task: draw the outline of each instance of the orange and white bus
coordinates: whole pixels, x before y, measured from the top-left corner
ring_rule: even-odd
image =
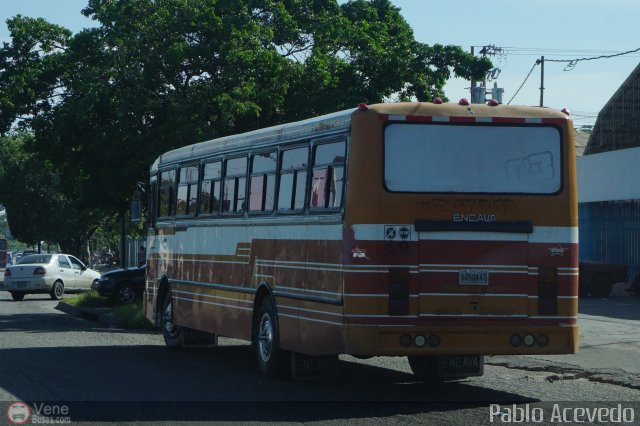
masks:
[[[546,108],[461,103],[400,103],[378,104],[191,145],[162,154],[151,167],[151,199],[144,306],[147,317],[161,327],[167,346],[175,347],[205,341],[214,343],[219,335],[252,341],[261,371],[272,377],[288,365],[295,369],[314,368],[316,360],[343,354],[358,356],[406,356],[416,376],[462,377],[482,374],[484,354],[565,354],[577,351],[578,259],[577,197],[571,120],[565,113]]]

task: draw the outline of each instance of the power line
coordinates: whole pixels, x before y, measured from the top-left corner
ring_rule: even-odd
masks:
[[[519,92],[526,82],[532,73],[534,69],[540,62],[538,61],[536,61],[533,65],[529,72],[520,86],[512,97],[508,102],[507,104],[508,106],[511,102]]]
[[[568,63],[564,70],[569,71],[575,68],[580,61],[587,61],[601,59],[607,59],[625,55],[632,53],[640,52],[640,48],[636,48],[638,49],[630,50],[625,52],[621,52],[616,54],[595,56],[596,57],[587,57],[575,59],[567,59],[563,60],[553,59],[545,60],[551,62],[559,62]]]

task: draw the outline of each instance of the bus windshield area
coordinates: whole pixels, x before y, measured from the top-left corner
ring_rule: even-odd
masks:
[[[552,194],[561,190],[561,136],[558,128],[547,126],[477,126],[442,124],[390,123],[384,129],[384,172],[386,189],[393,192],[446,193],[536,194]]]

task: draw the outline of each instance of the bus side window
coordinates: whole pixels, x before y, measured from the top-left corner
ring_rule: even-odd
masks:
[[[218,215],[220,207],[220,196],[222,173],[222,161],[215,161],[213,162],[204,164],[203,169],[203,174],[200,192],[199,214],[209,214]]]
[[[175,181],[176,175],[175,170],[170,170],[160,173],[160,188],[158,200],[158,217],[170,217],[175,215]]]
[[[303,210],[305,201],[308,159],[308,147],[301,147],[287,150],[282,153],[282,159],[280,171],[280,180],[278,194],[278,211],[295,210]]]
[[[274,207],[276,171],[277,167],[277,154],[275,150],[267,153],[260,153],[252,155],[249,202],[249,210],[252,212],[272,212]]]
[[[191,216],[195,215],[197,203],[198,168],[195,166],[191,166],[187,167],[181,167],[179,170],[179,176],[177,194],[177,199],[176,214],[184,216],[187,215]]]
[[[222,207],[223,213],[241,213],[246,210],[245,199],[247,167],[247,157],[240,157],[226,160],[226,168],[224,182],[224,186]]]
[[[315,209],[336,209],[341,207],[344,182],[345,148],[345,141],[335,143],[323,144],[316,146],[315,150],[312,180],[311,187],[310,208]]]
[[[148,204],[149,208],[148,215],[148,224],[149,228],[155,228],[157,210],[156,212],[157,203],[156,205],[157,195],[157,175],[152,175],[150,179],[150,188],[148,197]]]

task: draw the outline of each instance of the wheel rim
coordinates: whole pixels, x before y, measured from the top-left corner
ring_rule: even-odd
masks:
[[[94,281],[91,286],[91,290],[97,290],[98,288],[98,283],[99,285],[98,281]]]
[[[60,283],[56,283],[54,291],[55,294],[58,298],[62,296],[63,294],[63,288],[61,284]]]
[[[120,289],[119,294],[119,298],[122,303],[125,304],[132,303],[135,298],[135,294],[133,290],[129,287],[124,287]]]
[[[266,312],[262,317],[260,323],[258,339],[258,343],[261,359],[265,362],[269,361],[272,350],[273,344],[273,325],[269,316]]]
[[[176,336],[178,332],[177,327],[173,324],[172,319],[172,304],[170,301],[166,306],[163,317],[164,323],[164,329],[166,333],[172,337]]]

